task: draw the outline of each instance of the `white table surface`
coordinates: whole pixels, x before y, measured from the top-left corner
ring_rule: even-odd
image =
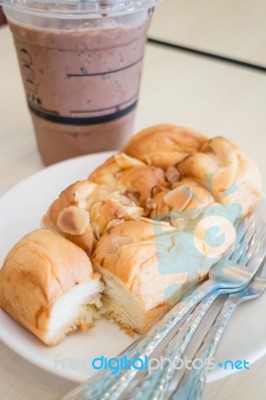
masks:
[[[266,181],[265,152],[266,114],[265,110],[266,98],[266,78],[265,74],[190,55],[148,44],[140,97],[135,127],[136,131],[152,124],[165,122],[181,124],[200,130],[209,135],[224,135],[239,145],[258,162],[263,176],[264,188]],[[37,151],[31,121],[27,109],[10,31],[6,27],[0,29],[0,149],[0,193],[3,193],[22,179],[44,167]],[[52,400],[59,399],[69,390],[75,386],[73,383],[51,375],[23,360],[0,342],[0,399],[11,400]],[[221,400],[240,398],[246,400],[253,398],[260,400],[265,399],[266,387],[265,375],[266,371],[266,356],[251,366],[250,371],[240,372],[223,380],[207,385],[204,394],[204,400],[216,399]]]
[[[266,65],[266,4],[265,0],[168,0],[164,0],[156,9],[150,33],[152,37],[157,38],[179,44],[244,60],[252,63]]]

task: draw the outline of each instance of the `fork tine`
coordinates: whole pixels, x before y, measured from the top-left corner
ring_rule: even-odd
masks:
[[[253,218],[251,225],[250,223],[247,230],[246,228],[246,232],[243,239],[245,239],[246,242],[250,242],[249,241],[258,227],[261,222],[262,224],[262,220],[260,216],[258,215],[256,215],[254,219]]]
[[[265,285],[266,285],[265,272],[266,254],[266,249],[264,253],[260,258],[261,259],[259,268],[255,276],[255,278],[251,283],[251,285],[253,281],[259,278],[265,281]]]
[[[266,255],[266,253],[265,226],[260,239],[255,245],[251,255],[247,263],[247,266],[249,270],[257,269],[258,265],[264,264],[263,263],[263,261]],[[257,270],[261,272],[261,267]],[[258,271],[256,274],[257,276],[259,272]]]
[[[249,249],[257,238],[258,230],[259,232],[263,228],[263,224],[260,218],[256,217],[248,227],[248,229],[245,229],[245,233],[242,235],[242,239],[240,243],[238,245],[231,257],[231,260],[235,263],[239,263],[242,256],[247,254],[246,253],[247,249]],[[245,264],[244,260],[243,263]]]
[[[265,233],[265,224],[262,222],[260,222],[257,228],[250,237],[248,241],[248,242],[245,243],[245,239],[243,242],[245,246],[244,251],[242,248],[242,252],[239,253],[239,256],[237,262],[244,265],[247,265],[248,260],[249,260],[254,252],[255,251],[254,246],[257,248]]]
[[[259,278],[264,279],[266,282],[266,255],[265,253],[260,269],[258,273]]]
[[[243,222],[241,221],[237,222],[236,227],[236,232],[237,234],[236,241],[233,248],[227,257],[230,261],[231,260],[238,255],[238,251],[241,245],[242,245],[247,232],[253,232],[254,228],[256,225],[258,221],[258,217],[253,214],[252,215],[247,221]]]

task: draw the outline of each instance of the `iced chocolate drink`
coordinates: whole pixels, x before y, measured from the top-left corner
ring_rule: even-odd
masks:
[[[49,164],[78,155],[120,148],[128,139],[132,133],[134,113],[136,108],[147,32],[152,14],[152,8],[147,8],[140,11],[111,17],[107,14],[87,19],[64,19],[41,17],[18,18],[7,12],[10,27],[13,34],[29,108],[31,113],[36,134],[38,146],[45,164]]]

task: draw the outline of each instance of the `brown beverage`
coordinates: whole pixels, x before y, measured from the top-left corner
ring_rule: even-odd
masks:
[[[31,18],[15,18],[11,13],[7,12],[8,21],[13,34],[28,104],[32,117],[39,149],[45,164],[50,164],[68,158],[83,154],[121,148],[132,133],[134,115],[137,102],[146,39],[153,9],[145,9],[128,15],[108,16],[79,20],[43,18],[41,24]]]

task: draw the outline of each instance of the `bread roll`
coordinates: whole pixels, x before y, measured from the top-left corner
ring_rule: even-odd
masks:
[[[98,202],[94,204],[90,212],[91,223],[96,239],[99,239],[109,224],[114,221],[136,219],[144,214],[143,208],[135,206],[134,203],[121,194],[117,193],[117,195]]]
[[[200,184],[189,178],[184,178],[172,186],[173,190],[158,193],[152,200],[150,217],[157,220],[169,221],[171,225],[181,231],[186,231],[193,234],[197,245],[201,252],[206,252],[208,257],[220,258],[231,248],[235,241],[236,237],[236,232],[234,226],[236,215],[230,212],[224,206],[217,203],[207,189]]]
[[[200,252],[194,242],[194,236],[188,232],[179,232],[168,224],[144,219],[137,221],[126,221],[106,231],[97,243],[92,259],[95,269],[101,273],[106,284],[102,299],[103,304],[102,313],[106,316],[114,319],[129,333],[135,332],[143,333],[161,317],[163,313],[173,305],[192,285],[196,284],[207,275],[207,271],[216,260],[209,258],[204,254]]]
[[[88,201],[92,197],[94,198],[95,194],[98,190],[98,185],[85,180],[86,181],[79,181],[66,188],[50,206],[42,221],[44,226],[50,228],[57,230],[63,236],[79,246],[89,254],[91,254],[94,239],[93,232],[90,222],[90,216],[86,209]],[[108,189],[105,190],[109,193]]]
[[[92,182],[94,182],[100,185],[106,185],[111,188],[118,189],[117,176],[120,172],[129,169],[140,166],[144,166],[146,164],[135,158],[129,156],[123,153],[119,153],[106,160],[106,162],[101,165],[93,171],[90,175],[88,179]]]
[[[67,334],[79,328],[85,331],[93,326],[94,320],[98,317],[99,297],[103,287],[98,273],[93,273],[90,260],[84,251],[58,234],[49,230],[41,229],[32,232],[22,238],[10,251],[4,260],[4,264],[0,272],[0,307],[18,322],[49,346],[55,345],[64,339]]]
[[[56,230],[66,238],[79,246],[89,254],[92,252],[94,241],[99,238],[110,221],[114,219],[128,219],[143,215],[145,211],[141,208],[137,207],[135,203],[117,191],[105,185],[99,185],[90,181],[79,181],[65,189],[60,195],[58,199],[54,201],[43,218],[43,222],[44,226],[52,228]]]
[[[161,220],[168,216],[171,217],[178,216],[188,220],[194,219],[202,213],[204,209],[214,203],[215,201],[210,192],[200,184],[190,178],[184,178],[172,185],[171,190],[164,190],[154,195],[148,205],[151,210],[150,217],[152,218]]]
[[[89,180],[100,185],[107,185],[115,190],[118,190],[129,197],[133,194],[134,200],[139,206],[144,207],[147,199],[151,197],[153,188],[157,186],[162,187],[167,187],[168,183],[166,180],[164,172],[161,168],[145,164],[122,153],[119,153],[110,159],[104,164],[98,168],[89,176]]]
[[[198,150],[207,139],[205,136],[195,131],[183,127],[167,124],[163,124],[150,127],[143,130],[133,137],[122,150],[122,151],[130,156],[135,157],[150,165],[158,166],[166,170],[170,166],[174,166],[188,155]]]
[[[217,202],[226,205],[231,205],[231,212],[236,213],[238,217],[244,217],[252,211],[262,193],[261,177],[258,169],[254,161],[250,159],[235,145],[228,140],[222,137],[216,137],[209,140],[203,144],[197,153],[192,154],[178,164],[178,169],[182,176],[189,177],[198,181],[210,191]],[[232,209],[238,207],[238,212]]]

